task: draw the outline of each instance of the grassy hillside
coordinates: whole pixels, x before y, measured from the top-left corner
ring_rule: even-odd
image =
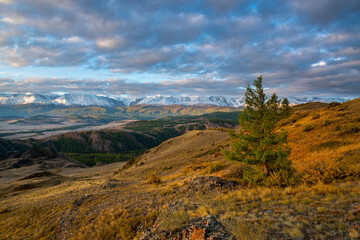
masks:
[[[301,176],[303,180],[310,183],[319,181],[330,182],[341,179],[348,178],[358,178],[360,171],[360,99],[356,99],[342,104],[331,104],[327,107],[323,109],[318,109],[310,112],[302,111],[296,112],[293,116],[288,119],[284,120],[281,124],[289,134],[292,151],[290,158],[294,166]]]
[[[292,107],[294,111],[300,111],[304,110],[308,111],[312,110],[325,108],[330,104],[326,103],[318,102],[313,102],[311,103],[301,104],[295,105]]]
[[[237,180],[246,170],[242,163],[225,161],[220,149],[232,147],[230,137],[224,130],[196,130],[168,140],[149,150],[123,167],[116,165],[108,165],[109,169],[98,167],[87,170],[80,175],[74,175],[73,171],[64,169],[58,174],[73,178],[55,186],[14,192],[0,198],[0,239],[137,239],[150,227],[168,234],[182,230],[192,220],[209,215],[215,216],[228,231],[238,239],[359,239],[360,235],[360,184],[357,172],[360,149],[359,143],[360,131],[359,126],[360,98],[340,105],[332,104],[325,108],[308,111],[300,111],[278,125],[289,132],[289,143],[293,149],[291,158],[299,179],[294,185],[283,187],[251,186],[240,182],[237,187],[230,189],[213,186],[207,182],[196,185],[195,178],[205,176],[216,176],[226,180]],[[204,239],[200,233],[196,239]]]
[[[134,158],[148,149],[156,146],[167,139],[179,136],[189,131],[196,130],[203,130],[209,128],[234,128],[238,123],[233,119],[237,118],[238,112],[231,112],[227,113],[215,112],[217,113],[206,114],[202,116],[191,116],[169,117],[153,120],[145,120],[128,123],[125,127],[126,130],[120,129],[113,129],[109,130],[76,132],[68,133],[52,137],[43,143],[50,144],[55,147],[58,151],[66,153],[68,156],[80,161],[90,166],[94,166],[98,162],[108,163],[120,161],[127,161]]]

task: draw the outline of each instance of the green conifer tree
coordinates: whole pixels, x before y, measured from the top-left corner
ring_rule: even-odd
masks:
[[[287,134],[283,131],[275,131],[276,123],[283,118],[288,116],[292,113],[287,99],[284,99],[281,105],[275,93],[269,99],[264,92],[264,88],[262,84],[262,75],[254,80],[253,87],[247,84],[245,98],[246,107],[239,117],[240,130],[237,134],[234,130],[229,132],[233,139],[233,146],[232,151],[222,151],[227,159],[241,161],[248,163],[248,164],[261,165],[265,174],[268,175],[272,171],[277,171],[283,169],[290,169],[290,162],[287,160],[291,150],[287,146]]]

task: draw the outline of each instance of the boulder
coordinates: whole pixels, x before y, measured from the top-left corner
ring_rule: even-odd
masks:
[[[222,239],[226,240],[229,239],[234,240],[235,238],[230,232],[226,230],[224,226],[215,218],[215,216],[210,215],[205,217],[199,218],[192,220],[185,226],[178,230],[173,232],[169,231],[160,230],[160,228],[155,226],[142,234],[140,238],[142,240],[163,240],[167,239],[186,240],[218,240]]]
[[[230,189],[234,188],[239,184],[235,181],[234,181],[223,179],[219,177],[213,176],[206,176],[204,177],[198,177],[193,179],[190,183],[185,190],[186,191],[192,193],[198,191],[204,191],[202,192],[209,191],[221,191],[225,189]]]

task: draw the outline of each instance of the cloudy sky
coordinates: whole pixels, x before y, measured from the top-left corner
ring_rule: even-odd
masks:
[[[245,84],[261,74],[264,78],[264,84],[270,91],[274,91],[283,96],[360,96],[360,0],[354,0],[222,0],[90,0],[0,0],[0,93],[50,93],[82,93],[112,95],[221,95],[235,96],[243,93]]]

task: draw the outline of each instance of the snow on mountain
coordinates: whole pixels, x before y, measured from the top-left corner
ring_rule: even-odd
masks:
[[[0,105],[40,104],[73,106],[91,106],[112,107],[138,105],[173,105],[177,104],[182,105],[214,105],[219,106],[240,107],[245,105],[245,101],[244,97],[207,96],[162,96],[158,95],[152,96],[148,96],[137,98],[130,98],[118,96],[102,96],[82,94],[47,95],[39,94],[0,94]],[[343,98],[335,97],[288,97],[291,104],[299,104],[311,102],[344,102],[352,99],[353,98],[341,97]]]
[[[52,95],[31,94],[0,94],[0,105],[10,105],[27,104],[32,103],[47,104],[56,98],[56,96]]]

